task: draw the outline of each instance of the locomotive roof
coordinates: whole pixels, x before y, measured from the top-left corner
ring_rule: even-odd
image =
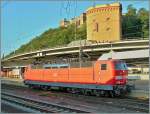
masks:
[[[43,67],[58,67],[69,66],[69,64],[47,64],[43,65]]]

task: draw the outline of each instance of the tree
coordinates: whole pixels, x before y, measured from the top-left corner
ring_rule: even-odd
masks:
[[[127,11],[128,11],[126,15],[129,16],[136,16],[136,11],[137,9],[133,7],[133,5],[131,3],[129,6],[128,4]]]
[[[148,38],[149,34],[149,13],[145,8],[141,8],[141,10],[140,8],[137,14],[138,18],[141,20],[142,26],[143,37],[144,37]]]
[[[142,36],[142,25],[141,21],[138,17],[136,12],[136,8],[135,8],[131,5],[129,5],[127,9],[127,12],[125,16],[124,14],[122,21],[123,19],[122,24],[122,30],[123,38],[141,38]]]

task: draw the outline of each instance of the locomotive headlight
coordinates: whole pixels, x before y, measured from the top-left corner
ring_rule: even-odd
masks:
[[[123,76],[116,76],[116,80],[120,80],[123,79]]]

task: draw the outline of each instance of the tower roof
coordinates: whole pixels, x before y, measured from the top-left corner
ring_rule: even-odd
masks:
[[[120,6],[122,4],[120,2],[116,2],[114,3],[101,5],[97,5],[93,7],[93,6],[88,8],[86,11],[88,11],[95,8],[104,8],[116,6]]]

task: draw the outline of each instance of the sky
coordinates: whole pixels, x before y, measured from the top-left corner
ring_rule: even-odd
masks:
[[[123,9],[122,13],[124,13],[127,11],[127,7],[129,4],[133,4],[133,6],[137,9],[141,8],[142,7],[148,9],[149,9],[149,4],[148,0],[82,0],[75,2],[75,0],[46,0],[10,0],[12,1],[6,0],[2,0],[1,5],[1,55],[6,55],[18,48],[22,45],[25,44],[34,38],[50,28],[55,28],[59,27],[59,21],[64,18],[70,19],[76,16],[78,16],[82,13],[86,11],[87,8],[94,5],[112,3],[118,1],[122,3],[122,7]]]

